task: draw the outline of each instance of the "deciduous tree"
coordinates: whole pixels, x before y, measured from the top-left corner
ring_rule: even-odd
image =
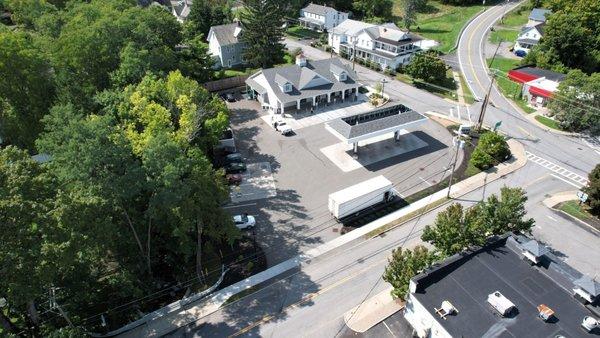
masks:
[[[594,135],[600,134],[600,73],[594,73],[588,76],[579,70],[573,70],[567,74],[566,79],[561,82],[554,99],[550,101],[549,108],[551,113],[565,130],[578,132],[588,132]]]
[[[392,295],[393,297],[405,300],[405,296],[407,295],[410,279],[424,269],[430,266],[435,261],[435,255],[423,246],[416,246],[413,250],[398,248],[393,250],[392,257],[388,260],[388,264],[385,269],[383,276],[384,280],[393,286]]]
[[[36,45],[31,35],[27,33],[7,31],[0,34],[0,135],[6,144],[12,144],[33,151],[34,141],[41,130],[40,120],[48,110],[54,98],[54,82],[51,68],[43,53]]]
[[[432,52],[424,52],[415,55],[410,64],[406,68],[406,73],[416,79],[419,79],[429,83],[438,84],[443,82],[446,78],[447,65]]]
[[[588,178],[589,184],[583,189],[588,195],[588,200],[587,202],[590,207],[590,211],[593,215],[600,216],[600,163],[588,174]]]

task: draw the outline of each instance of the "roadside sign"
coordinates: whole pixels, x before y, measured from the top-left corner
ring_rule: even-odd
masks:
[[[460,134],[465,135],[469,135],[471,132],[471,125],[460,125],[458,131],[459,136]]]
[[[496,123],[493,129],[494,132],[498,130],[497,129],[501,126],[502,122],[503,121],[500,121],[496,122]]]
[[[578,197],[581,203],[582,203],[586,202],[589,196],[588,195],[588,194],[582,191],[578,191],[577,194]]]

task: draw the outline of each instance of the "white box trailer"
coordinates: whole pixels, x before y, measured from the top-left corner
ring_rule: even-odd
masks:
[[[393,188],[393,184],[383,176],[378,176],[355,185],[336,192],[329,195],[328,206],[329,210],[334,216],[338,220],[356,213],[364,209],[379,203],[391,200],[397,193]]]

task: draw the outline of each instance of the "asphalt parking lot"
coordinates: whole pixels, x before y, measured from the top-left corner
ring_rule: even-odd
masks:
[[[409,136],[427,144],[409,152],[400,152],[396,155],[373,163],[365,164],[346,172],[321,150],[341,142],[326,130],[323,123],[309,126],[297,130],[290,136],[281,135],[260,116],[265,115],[256,101],[245,100],[240,97],[237,102],[227,103],[231,110],[231,122],[238,150],[243,156],[249,168],[240,187],[232,189],[232,203],[225,208],[233,214],[247,213],[255,216],[257,223],[254,234],[265,250],[269,265],[276,264],[309,248],[333,239],[340,235],[341,225],[334,220],[327,208],[329,194],[381,174],[395,184],[396,189],[404,198],[436,183],[449,174],[452,152],[452,135],[442,126],[430,120],[415,130],[408,130]],[[375,152],[391,146],[383,143],[380,147],[370,145],[361,149],[361,157],[373,156],[368,151]],[[265,163],[271,168],[266,169]]]

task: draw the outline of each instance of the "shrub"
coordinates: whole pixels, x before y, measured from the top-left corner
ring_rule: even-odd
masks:
[[[495,132],[487,132],[480,136],[477,146],[473,152],[470,162],[474,166],[482,170],[487,169],[509,158],[511,154],[507,142],[503,136]]]
[[[327,52],[331,52],[332,48],[331,46],[327,45],[325,47],[325,51]]]

